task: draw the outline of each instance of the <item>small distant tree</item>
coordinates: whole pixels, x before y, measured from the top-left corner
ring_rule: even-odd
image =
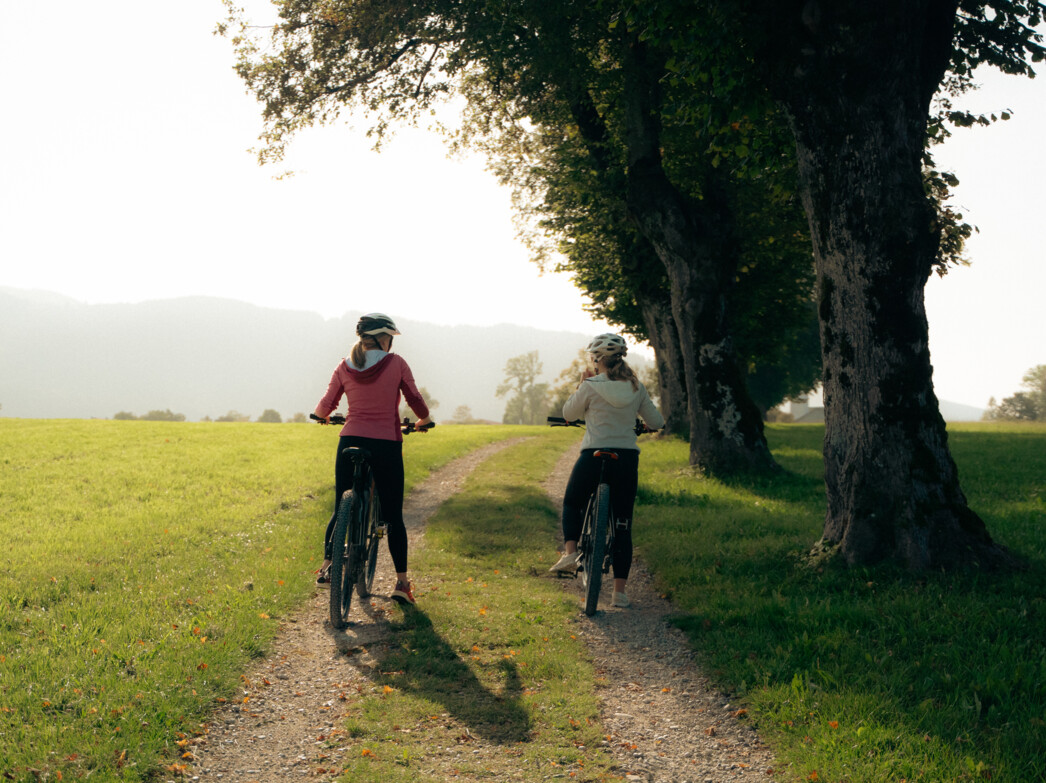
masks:
[[[538,358],[538,351],[532,352],[508,359],[505,369],[505,381],[497,387],[496,394],[499,398],[512,393],[507,403],[503,421],[507,424],[534,424],[543,423],[548,406],[549,387],[547,383],[538,383],[537,379],[542,371],[542,365]]]
[[[450,422],[456,424],[472,424],[475,420],[469,405],[460,405],[455,410]]]
[[[309,420],[305,413],[300,412],[296,412],[289,420],[288,418],[288,423],[308,423]]]
[[[1036,366],[1028,371],[1022,379],[1022,384],[1035,407],[1038,420],[1046,420],[1046,364]]]
[[[250,415],[240,413],[234,410],[230,410],[228,413],[215,419],[215,422],[230,422],[241,423],[250,421]]]
[[[988,408],[982,418],[988,421],[1046,421],[1046,365],[1038,365],[1027,372],[1022,379],[1022,390],[996,404],[994,397],[989,400]]]
[[[113,415],[113,420],[137,420],[137,416],[131,412],[125,411],[121,411]]]
[[[142,420],[153,421],[178,422],[185,421],[185,415],[180,413],[173,413],[170,409],[164,410],[153,410],[139,418]]]
[[[257,420],[260,423],[282,423],[282,417],[278,412],[272,409],[266,409]]]

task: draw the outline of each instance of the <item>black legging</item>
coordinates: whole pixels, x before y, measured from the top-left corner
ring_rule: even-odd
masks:
[[[340,500],[344,492],[352,488],[354,465],[351,459],[342,452],[350,446],[360,447],[368,450],[371,456],[370,461],[380,503],[382,520],[385,524],[389,551],[397,573],[406,573],[407,567],[408,543],[402,512],[404,489],[404,471],[402,455],[402,442],[351,436],[340,436],[335,468],[336,490],[335,506],[325,534],[325,559],[329,560],[331,555],[330,541],[337,515]]]
[[[615,545],[613,555],[613,577],[619,579],[628,579],[633,553],[631,530],[633,511],[638,485],[638,450],[616,449],[601,449],[617,453],[619,458],[607,460],[603,477],[610,487],[612,511],[617,525],[615,532]],[[578,540],[582,531],[584,514],[589,498],[595,490],[599,482],[601,460],[592,456],[597,449],[585,449],[581,453],[573,469],[566,488],[563,504],[562,521],[564,540]]]

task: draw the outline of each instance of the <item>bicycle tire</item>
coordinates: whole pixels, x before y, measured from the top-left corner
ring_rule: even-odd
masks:
[[[585,526],[589,531],[588,551],[584,555],[583,583],[585,587],[585,613],[589,616],[596,614],[602,582],[603,567],[605,558],[610,504],[610,495],[609,484],[599,484],[590,502],[587,517],[591,514],[591,522],[587,518]]]
[[[330,584],[330,622],[334,628],[343,629],[347,626],[352,597],[354,569],[354,560],[352,540],[353,522],[360,514],[361,499],[350,489],[344,494],[340,503],[331,544],[331,564],[329,572]]]
[[[356,584],[357,595],[361,598],[368,598],[372,593],[373,583],[375,578],[380,540],[379,530],[380,520],[380,506],[373,481],[369,492],[370,498],[368,505],[365,550],[365,555]]]

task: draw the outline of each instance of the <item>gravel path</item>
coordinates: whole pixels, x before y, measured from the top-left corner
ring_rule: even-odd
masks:
[[[241,700],[218,709],[204,735],[187,741],[186,749],[193,757],[188,779],[227,783],[274,783],[297,779],[334,780],[342,767],[338,758],[349,749],[342,725],[347,701],[374,682],[370,675],[376,660],[367,649],[388,637],[387,615],[395,606],[386,598],[395,579],[386,548],[382,546],[373,598],[353,604],[351,624],[343,633],[326,624],[328,591],[318,591],[299,613],[283,622],[270,656],[244,677]],[[708,687],[707,679],[695,668],[684,636],[665,621],[671,605],[658,596],[645,569],[637,561],[628,584],[633,609],[609,609],[609,591],[598,615],[578,621],[579,635],[586,642],[598,673],[604,724],[610,738],[606,745],[617,761],[622,779],[655,783],[693,783],[764,779],[771,773],[772,757],[738,709]],[[412,548],[418,544],[425,522],[445,499],[457,492],[470,472],[493,453],[519,441],[509,441],[488,445],[438,470],[409,496],[403,509]],[[545,488],[558,506],[576,451],[567,451]],[[565,590],[581,599],[580,580],[560,580]],[[471,742],[472,751],[496,757],[497,748],[482,748]],[[550,564],[556,558],[550,546]]]

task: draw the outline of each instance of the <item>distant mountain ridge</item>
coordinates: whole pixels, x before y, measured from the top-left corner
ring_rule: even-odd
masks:
[[[191,297],[131,304],[88,305],[52,292],[0,287],[0,416],[28,418],[109,418],[123,410],[139,415],[167,408],[192,420],[221,416],[234,410],[256,419],[265,409],[275,409],[286,419],[299,412],[310,413],[325,390],[334,366],[350,351],[359,310],[328,320],[316,313],[265,308],[230,299]],[[537,349],[544,371],[543,380],[554,382],[593,335],[504,324],[490,327],[432,325],[392,314],[404,335],[396,338],[394,350],[407,358],[417,380],[439,403],[435,418],[450,419],[459,405],[468,405],[474,417],[501,422],[506,400],[495,397],[508,359]],[[947,421],[979,421],[984,409],[941,400],[941,413]],[[648,363],[641,357],[629,357],[636,369]]]
[[[266,409],[275,409],[286,419],[299,412],[310,413],[322,396],[336,364],[351,348],[360,311],[349,311],[340,318],[326,319],[315,313],[265,308],[229,299],[194,297],[126,304],[88,305],[54,293],[0,287],[0,416],[28,418],[110,418],[120,410],[139,414],[167,409],[193,420],[218,417],[234,409],[255,419]],[[459,405],[468,405],[474,417],[501,421],[506,401],[495,396],[508,358],[536,350],[543,365],[545,381],[552,382],[574,359],[592,335],[536,329],[506,324],[488,327],[435,325],[411,320],[391,312],[403,334],[396,338],[394,350],[408,360],[417,381],[440,403],[434,417],[449,419]]]

